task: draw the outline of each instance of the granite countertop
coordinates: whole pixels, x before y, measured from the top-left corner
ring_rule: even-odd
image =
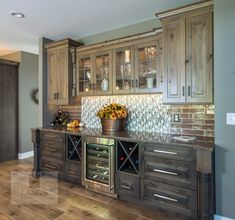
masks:
[[[91,136],[98,137],[111,138],[123,140],[143,142],[152,143],[165,144],[169,144],[185,146],[192,147],[196,149],[207,150],[208,150],[212,151],[214,147],[214,143],[205,141],[197,140],[186,143],[174,140],[171,138],[179,135],[168,133],[147,132],[141,131],[126,131],[111,133],[104,133],[101,129],[93,128],[69,128],[62,126],[55,126],[53,127],[47,127],[35,128],[31,129],[34,130],[38,129],[44,131],[60,132],[64,133],[73,134],[84,136]]]

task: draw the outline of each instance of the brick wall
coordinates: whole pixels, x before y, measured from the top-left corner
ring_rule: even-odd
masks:
[[[199,137],[203,140],[211,141],[214,141],[214,116],[215,112],[214,109],[214,105],[171,105],[170,107],[171,121],[171,128],[172,126],[171,132],[177,134],[188,135],[192,135],[201,136]],[[174,114],[179,114],[180,121],[178,122],[174,122]]]
[[[70,119],[80,119],[81,117],[81,106],[75,105],[73,106],[60,106],[60,110],[69,112],[70,116]]]

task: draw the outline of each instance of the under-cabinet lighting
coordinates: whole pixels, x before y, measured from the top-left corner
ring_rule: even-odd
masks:
[[[130,62],[130,50],[125,50],[125,62],[128,63]]]

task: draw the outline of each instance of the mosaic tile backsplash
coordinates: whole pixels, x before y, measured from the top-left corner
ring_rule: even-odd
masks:
[[[83,97],[81,106],[61,106],[61,110],[68,111],[70,114],[71,119],[80,118],[84,123],[85,121],[87,127],[100,128],[100,121],[96,114],[99,108],[106,104],[110,104],[112,102],[117,102],[126,105],[129,111],[127,129],[137,131],[149,131],[166,133],[166,132],[183,135],[196,135],[200,139],[208,141],[214,141],[214,117],[215,113],[214,109],[214,105],[193,105],[189,104],[179,105],[163,105],[161,95],[155,94],[151,95],[138,95],[116,96],[85,97]],[[179,114],[179,122],[174,122],[174,114]]]
[[[87,127],[96,128],[101,128],[100,119],[95,115],[101,107],[109,104],[113,102],[125,105],[128,111],[127,129],[133,131],[168,132],[171,128],[171,118],[169,108],[170,107],[166,105],[162,105],[162,95],[130,95],[126,96],[110,96],[88,97],[82,97],[82,120],[86,125]]]

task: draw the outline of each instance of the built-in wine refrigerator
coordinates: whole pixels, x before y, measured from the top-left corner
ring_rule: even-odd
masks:
[[[115,152],[114,147],[115,143],[114,139],[101,138],[91,137],[86,137],[84,141],[83,158],[84,158],[83,169],[83,185],[87,188],[91,190],[115,197],[116,197],[115,192],[114,186],[115,164]]]

